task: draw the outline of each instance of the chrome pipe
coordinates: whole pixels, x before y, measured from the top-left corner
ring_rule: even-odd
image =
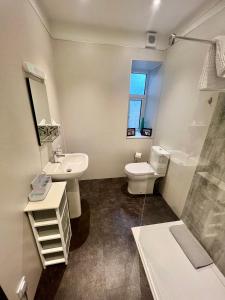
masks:
[[[175,43],[176,39],[189,40],[189,41],[200,42],[210,44],[215,44],[215,41],[203,39],[194,38],[182,36],[179,36],[173,33],[173,35],[172,33],[169,37],[169,45],[171,46]]]

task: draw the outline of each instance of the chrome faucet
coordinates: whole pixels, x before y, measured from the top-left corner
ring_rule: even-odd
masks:
[[[65,157],[65,153],[64,155],[61,151],[61,149],[58,149],[52,152],[53,154],[53,160],[52,158],[54,164],[55,163],[59,163],[60,161],[59,162],[58,158],[63,157]]]

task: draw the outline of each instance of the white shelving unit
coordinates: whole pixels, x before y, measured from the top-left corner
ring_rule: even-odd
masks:
[[[44,268],[47,266],[60,263],[68,264],[68,257],[70,242],[72,234],[71,230],[69,212],[67,199],[66,192],[66,182],[57,182],[53,183],[46,197],[43,201],[35,202],[29,202],[25,209],[25,211],[28,215],[32,229],[36,242],[40,257]]]

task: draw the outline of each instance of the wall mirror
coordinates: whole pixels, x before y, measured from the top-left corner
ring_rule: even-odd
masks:
[[[46,89],[45,82],[46,77],[44,72],[34,65],[29,62],[25,61],[23,64],[23,69],[26,75],[26,82],[32,113],[38,142],[39,146],[43,145],[43,144],[48,142],[52,142],[59,136],[60,130],[60,125],[53,120],[51,120]]]
[[[46,87],[44,82],[45,81],[36,77],[30,76],[26,78],[26,82],[30,101],[36,132],[38,143],[40,146],[43,144],[44,138],[44,132],[47,137],[47,126],[47,124],[51,124],[51,120],[48,102]]]
[[[48,101],[46,89],[44,82],[40,79],[36,78],[35,79],[28,77],[30,78],[27,78],[30,89],[35,112],[36,120],[37,124],[43,124],[44,121],[49,124],[51,123]]]

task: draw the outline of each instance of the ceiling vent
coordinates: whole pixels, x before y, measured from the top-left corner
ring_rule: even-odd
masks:
[[[146,48],[156,48],[157,32],[151,31],[150,31],[146,33]]]

